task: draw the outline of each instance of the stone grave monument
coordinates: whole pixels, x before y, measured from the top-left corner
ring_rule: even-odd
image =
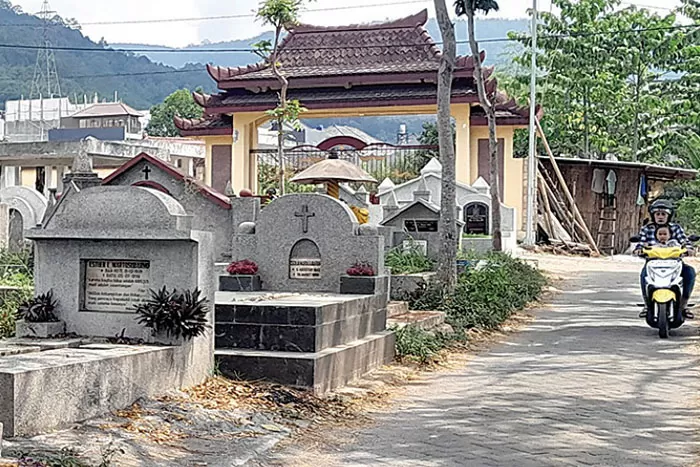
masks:
[[[28,231],[28,237],[35,242],[35,280],[36,294],[52,291],[57,303],[56,315],[77,338],[48,341],[35,339],[10,342],[17,350],[13,355],[0,357],[0,420],[9,436],[39,433],[128,406],[139,398],[157,395],[169,390],[198,384],[208,376],[213,366],[213,333],[211,327],[203,334],[188,340],[156,335],[137,321],[136,306],[149,299],[152,291],[165,287],[183,292],[199,289],[211,310],[214,302],[212,233],[191,230],[191,218],[177,201],[160,191],[139,187],[94,187],[81,189],[75,185],[71,196],[61,198],[42,226]]]
[[[388,281],[384,266],[384,238],[370,225],[359,225],[353,212],[340,200],[321,194],[292,194],[275,199],[258,213],[255,222],[241,222],[233,239],[232,254],[234,260],[250,260],[257,265],[262,287],[259,292],[236,292],[219,290],[216,301],[216,358],[222,373],[253,379],[262,378],[285,384],[308,387],[319,393],[338,387],[376,367],[391,361],[394,354],[394,337],[386,328],[386,308],[388,300]],[[371,276],[351,276],[346,273],[355,265],[362,265],[375,273]]]

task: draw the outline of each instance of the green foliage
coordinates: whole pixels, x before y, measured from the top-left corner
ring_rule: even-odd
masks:
[[[444,334],[427,331],[413,325],[409,325],[391,329],[395,331],[396,343],[396,355],[403,358],[407,357],[416,359],[421,363],[425,364],[435,359],[440,351],[450,343],[450,339]]]
[[[174,119],[176,115],[180,117],[190,119],[195,118],[199,118],[203,115],[203,110],[194,100],[189,89],[179,89],[168,96],[162,103],[154,105],[151,109],[151,119],[146,131],[150,136],[167,137],[172,137],[179,136],[179,132],[175,126]]]
[[[689,234],[696,234],[700,233],[700,197],[693,196],[689,197],[686,197],[682,199],[677,203],[676,220],[684,229]]]
[[[395,247],[388,251],[385,258],[385,266],[391,269],[392,274],[409,274],[432,271],[434,267],[434,263],[417,248],[412,248],[405,251],[400,247]]]
[[[278,169],[277,165],[262,163],[258,163],[258,185],[260,189],[260,193],[265,193],[268,188],[278,188],[279,184]],[[285,193],[312,193],[316,191],[316,186],[306,184],[292,183],[288,181],[296,175],[292,170],[285,170]]]
[[[55,47],[82,48],[91,50],[56,50],[55,54],[62,93],[82,102],[84,95],[91,96],[96,93],[103,98],[113,98],[115,90],[120,98],[136,108],[143,109],[163,100],[173,90],[183,88],[194,89],[198,84],[213,90],[212,82],[202,65],[185,65],[179,73],[175,68],[154,63],[145,57],[117,51],[101,51],[109,46],[103,42],[99,43],[83,35],[75,23],[57,15],[50,20],[49,37]],[[36,49],[5,48],[0,51],[0,106],[7,100],[29,97],[36,59]],[[0,5],[0,43],[38,45],[43,44],[42,29],[42,20],[34,15],[22,13],[20,9],[7,2]],[[135,73],[139,76],[128,76]]]
[[[457,16],[463,16],[467,14],[467,10],[473,13],[481,12],[487,14],[492,11],[498,11],[499,7],[498,2],[494,0],[455,0],[454,2],[455,12]]]
[[[203,334],[209,326],[207,322],[208,304],[205,298],[200,299],[200,289],[180,293],[176,290],[168,291],[165,286],[157,291],[151,290],[151,299],[136,307],[136,312],[138,316],[138,322],[148,328],[152,329],[153,335],[164,333],[169,337],[182,338],[189,340]]]
[[[112,467],[115,456],[126,453],[124,449],[116,446],[112,442],[101,448],[101,460],[98,464],[89,463],[83,460],[76,449],[65,447],[56,453],[31,452],[23,452],[9,453],[12,457],[18,459],[18,467]]]
[[[16,287],[16,290],[5,292],[0,301],[0,339],[12,336],[15,331],[15,323],[17,312],[21,304],[33,298],[33,258],[31,250],[25,250],[18,252],[12,252],[8,250],[0,250],[0,286]]]
[[[476,327],[486,329],[492,329],[498,326],[514,312],[538,297],[546,281],[540,272],[520,260],[502,253],[491,253],[483,258],[476,266],[466,270],[459,278],[454,294],[445,295],[439,287],[432,287],[424,291],[422,295],[411,302],[411,309],[438,310],[446,312],[448,323],[457,331]]]
[[[264,0],[261,4],[256,14],[257,18],[274,27],[289,27],[298,23],[298,18],[300,10],[305,0]]]
[[[630,7],[620,8],[619,0],[553,0],[555,13],[542,12],[539,32],[537,64],[540,70],[537,99],[545,108],[544,129],[554,152],[565,156],[601,158],[607,154],[613,154],[623,159],[667,164],[686,163],[692,148],[686,142],[688,132],[700,133],[700,114],[698,78],[700,71],[698,47],[700,35],[699,28],[676,28],[681,22],[676,12],[661,15],[642,8]],[[515,80],[505,85],[519,95],[529,78],[530,51],[526,51],[516,62],[520,67]],[[695,0],[683,0],[685,20],[699,25],[700,19]],[[511,37],[518,38],[523,45],[530,46],[529,34],[513,33]]]
[[[282,122],[291,123],[295,129],[300,130],[301,128],[301,123],[299,119],[300,115],[308,110],[300,104],[298,100],[288,100],[284,104],[280,104],[274,109],[267,111],[266,114],[278,122]]]
[[[52,290],[32,298],[22,303],[17,310],[17,318],[33,323],[41,323],[54,322],[58,321],[55,312],[57,305],[57,301],[53,297],[53,292]]]

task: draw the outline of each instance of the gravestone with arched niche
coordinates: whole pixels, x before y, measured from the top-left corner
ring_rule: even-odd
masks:
[[[489,224],[489,207],[487,204],[479,202],[471,202],[464,206],[464,213],[463,217],[465,224],[463,233],[477,235],[490,235]]]

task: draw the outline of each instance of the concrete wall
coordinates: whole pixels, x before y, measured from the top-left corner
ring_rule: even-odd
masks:
[[[127,310],[123,313],[88,312],[80,311],[80,292],[82,288],[81,259],[144,260],[150,260],[150,288],[158,289],[164,286],[181,288],[185,286],[194,289],[198,283],[199,272],[196,265],[198,261],[195,242],[183,240],[177,241],[109,241],[77,240],[52,240],[36,239],[35,244],[35,290],[38,295],[53,289],[54,297],[58,300],[57,311],[58,317],[67,323],[67,332],[73,332],[85,336],[114,337],[124,329],[126,336],[136,338],[148,338],[148,331],[136,321],[136,314]]]
[[[497,129],[497,138],[504,140],[504,185],[501,189],[502,201],[505,205],[515,208],[516,212],[516,219],[520,219],[521,214],[523,211],[523,195],[525,188],[523,181],[523,172],[526,159],[513,158],[513,149],[514,127],[508,126],[499,126]],[[478,178],[478,139],[488,139],[488,128],[485,126],[476,126],[471,128],[471,177],[469,184],[473,184]],[[519,224],[516,230],[522,230],[524,226]]]

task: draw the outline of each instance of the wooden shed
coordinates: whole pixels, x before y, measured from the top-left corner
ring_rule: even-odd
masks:
[[[584,220],[602,254],[618,254],[628,250],[630,237],[637,234],[647,214],[647,204],[663,193],[664,184],[675,181],[695,179],[697,173],[695,170],[630,162],[568,158],[556,158],[557,164]],[[543,157],[540,161],[540,170],[544,177],[554,182],[556,178],[550,160]]]

